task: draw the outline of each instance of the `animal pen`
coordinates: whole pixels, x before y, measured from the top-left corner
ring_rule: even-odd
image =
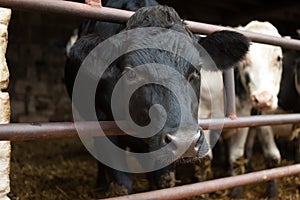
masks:
[[[171,188],[113,198],[110,199],[172,199],[185,198],[230,188],[269,180],[300,173],[300,164],[296,164],[290,166],[250,173],[233,177],[218,179]],[[37,0],[0,0],[0,7],[4,7],[13,9],[43,12],[89,18],[112,22],[126,22],[133,12],[104,7],[100,8],[95,8],[84,4],[59,0],[47,0],[43,1]],[[250,127],[266,125],[275,125],[291,123],[300,123],[300,114],[291,114],[271,115],[244,117],[238,117],[235,113],[235,97],[233,73],[233,69],[223,72],[223,77],[226,96],[226,119],[205,119],[201,120],[199,125],[205,129],[216,129],[222,125],[224,129],[229,128]],[[0,140],[4,141],[49,139],[60,138],[73,138],[78,136],[73,122],[54,122],[52,123],[22,123],[0,124]],[[189,29],[195,33],[208,34],[220,30],[233,30],[241,33],[248,37],[251,41],[261,43],[275,45],[290,49],[300,50],[300,40],[280,38],[249,32],[237,30],[225,27],[190,21],[185,21]],[[101,126],[107,135],[120,135],[124,134],[116,125],[114,122],[100,122]],[[91,135],[97,133],[93,133],[98,122],[85,122],[79,125],[89,131]]]

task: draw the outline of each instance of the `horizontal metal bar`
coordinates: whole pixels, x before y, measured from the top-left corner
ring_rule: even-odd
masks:
[[[28,140],[47,139],[70,138],[78,137],[78,135],[73,122],[54,122],[50,123],[22,123],[0,124],[0,140],[9,140],[13,141],[18,140]],[[237,119],[233,120],[229,118],[205,119],[201,119],[198,124],[204,129],[223,129],[246,127],[250,127],[268,125],[277,125],[291,123],[300,123],[300,114],[287,114],[283,115],[266,115],[258,116],[238,117]],[[124,135],[124,132],[117,126],[115,122],[109,121],[100,122],[101,127],[107,136],[118,135]],[[90,136],[101,136],[100,132],[96,132],[99,122],[79,122],[76,126],[83,130]],[[125,130],[127,133],[134,134],[129,128]]]
[[[30,140],[47,139],[70,138],[78,137],[78,134],[76,130],[74,122],[50,122],[48,123],[18,123],[4,124],[0,124],[0,140],[8,140],[12,141],[21,140]],[[110,122],[103,121],[105,122],[100,122],[101,128],[105,131],[106,135],[110,136],[117,135],[124,135],[123,131],[119,129],[115,122],[109,121]],[[79,127],[89,132],[90,135],[99,135],[99,133],[95,131],[99,123],[97,122],[84,122],[78,124]]]
[[[289,123],[293,124],[300,123],[300,114],[277,114],[275,115],[261,115],[253,116],[237,117],[237,119],[233,120],[229,118],[225,118],[205,119],[201,119],[199,123],[199,124],[202,128],[206,130],[209,129],[218,129],[223,126],[223,129],[237,128],[250,127],[269,125],[276,125],[289,124]]]
[[[134,12],[117,9],[104,7],[98,8],[83,4],[79,3],[66,1],[56,0],[0,0],[0,7],[4,7],[21,10],[36,11],[57,14],[78,17],[91,18],[100,20],[104,21],[119,22],[126,22],[133,13]],[[185,21],[187,25],[190,30],[196,33],[208,34],[218,30],[233,30],[242,33],[254,42],[271,44],[280,46],[286,48],[300,50],[300,40],[290,39],[283,38],[279,37],[270,36],[262,34],[238,30],[226,27],[197,22],[189,21]]]
[[[278,37],[247,31],[239,30],[227,27],[208,24],[190,21],[184,21],[186,22],[188,27],[192,32],[205,34],[209,34],[213,32],[223,30],[227,30],[236,31],[244,35],[249,38],[252,42],[254,42],[273,45],[280,46],[284,48],[291,49],[300,50],[300,40],[283,38],[284,37]]]
[[[97,19],[105,21],[120,22],[126,22],[133,13],[134,12],[105,7],[98,8],[85,4],[68,1],[54,0],[0,0],[0,7],[5,7],[14,9],[18,10],[33,11],[57,14],[61,15],[77,17],[90,18]]]
[[[188,198],[196,196],[207,193],[215,192],[216,191],[228,189],[239,186],[242,186],[255,183],[267,181],[274,179],[292,175],[300,173],[300,164],[296,164],[289,166],[281,167],[272,169],[259,171],[237,176],[229,177],[191,184],[187,185],[170,188],[148,192],[140,193],[120,197],[110,198],[106,200],[147,200],[152,199],[159,200],[161,199],[166,200],[170,200]]]

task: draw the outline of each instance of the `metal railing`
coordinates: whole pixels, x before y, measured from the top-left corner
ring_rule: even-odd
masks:
[[[47,139],[70,138],[74,138],[78,136],[75,126],[73,122],[51,122],[47,123],[20,123],[0,124],[0,140],[8,140],[12,141],[21,140],[38,140]],[[199,124],[204,130],[221,129],[225,129],[260,126],[267,125],[280,125],[289,123],[293,124],[296,123],[300,123],[300,114],[279,114],[275,115],[250,116],[242,117],[238,117],[237,119],[225,118],[203,119],[200,120]],[[106,136],[123,135],[126,133],[134,134],[129,128],[122,130],[117,126],[115,122],[109,121],[102,121],[100,122],[77,122],[76,127],[89,132],[87,136],[103,136],[103,134],[95,131],[100,124],[101,128]]]
[[[259,182],[262,182],[295,174],[300,173],[300,164],[296,164],[290,166],[280,167],[272,169],[259,171],[241,175],[223,178],[202,182],[181,186],[159,190],[141,193],[118,197],[113,198],[109,198],[109,200],[155,200],[163,199],[164,200],[170,200],[187,198],[197,196],[202,194],[214,192],[215,191],[228,189],[233,187],[242,186]]]

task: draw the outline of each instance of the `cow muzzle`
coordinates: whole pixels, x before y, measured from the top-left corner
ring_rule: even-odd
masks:
[[[272,109],[273,103],[273,95],[266,91],[264,91],[257,94],[251,96],[252,103],[255,108],[265,110]]]
[[[202,157],[208,153],[209,149],[202,128],[199,128],[195,135],[194,134],[186,133],[186,135],[183,131],[180,135],[175,135],[167,134],[165,137],[165,143],[170,143],[171,141],[174,145],[174,150],[180,152],[182,152],[184,148],[186,149],[181,157],[184,158],[189,158]]]

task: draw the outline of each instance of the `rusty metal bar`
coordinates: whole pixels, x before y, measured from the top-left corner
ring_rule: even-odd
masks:
[[[242,186],[259,182],[263,182],[268,181],[274,179],[292,175],[300,173],[300,164],[296,164],[290,166],[280,167],[272,169],[259,171],[237,176],[229,177],[218,179],[197,183],[181,186],[159,190],[149,192],[139,193],[120,197],[110,198],[106,200],[147,200],[152,199],[159,200],[161,199],[166,200],[170,200],[188,198],[196,196],[207,193],[215,192],[216,191],[228,189],[239,186]]]
[[[13,141],[20,140],[30,140],[47,139],[70,138],[78,137],[78,135],[73,122],[53,122],[51,123],[13,123],[5,125],[3,124],[0,125],[0,140],[9,140]],[[101,127],[105,131],[106,135],[122,135],[123,133],[114,122],[100,122]],[[86,122],[78,124],[79,126],[89,132],[90,135],[99,135],[99,133],[95,132],[96,126],[100,126],[98,122]]]
[[[275,115],[261,115],[253,116],[241,117],[237,117],[237,119],[233,120],[229,118],[225,118],[205,119],[201,119],[199,123],[199,124],[204,130],[211,129],[219,129],[219,127],[223,125],[223,129],[239,128],[246,127],[251,127],[269,125],[277,125],[288,124],[290,123],[295,124],[300,122],[300,114],[277,114]]]
[[[126,22],[133,13],[134,12],[117,9],[104,7],[100,8],[96,8],[91,6],[79,3],[57,0],[0,0],[0,7],[4,7],[21,10],[36,11],[57,14],[78,17],[91,18],[100,20],[104,21],[119,22]],[[292,49],[300,50],[300,40],[283,38],[245,31],[238,30],[226,27],[197,22],[189,21],[185,21],[187,25],[190,30],[196,33],[208,34],[220,30],[231,30],[239,32],[243,34],[247,37],[254,42],[270,44]]]
[[[14,9],[19,10],[33,11],[57,14],[76,17],[91,18],[105,21],[120,22],[126,22],[129,18],[134,12],[117,9],[105,7],[99,8],[93,7],[85,4],[68,1],[56,0],[0,0],[0,7],[5,7]]]
[[[22,123],[0,124],[0,140],[9,140],[13,141],[18,140],[29,140],[48,139],[69,138],[78,137],[78,135],[73,122],[54,122],[50,123]],[[260,126],[267,125],[278,125],[290,123],[300,123],[300,114],[282,114],[280,115],[266,115],[258,116],[238,117],[237,119],[233,120],[229,118],[203,119],[200,120],[199,125],[204,129],[220,129],[223,125],[223,129],[246,127]],[[102,129],[107,136],[118,135],[124,135],[123,131],[119,129],[115,122],[107,121],[101,121],[100,124]],[[80,122],[77,126],[86,131],[89,136],[101,136],[100,132],[96,132],[99,122]],[[125,130],[128,133],[133,134],[133,133],[129,128]]]
[[[224,99],[225,99],[224,106],[225,112],[225,116],[230,118],[231,119],[236,119],[236,111],[235,94],[234,69],[228,69],[223,72],[224,91],[225,96]]]
[[[186,21],[188,27],[192,32],[205,34],[209,34],[216,31],[225,30],[229,30],[236,31],[243,34],[247,37],[253,42],[254,42],[273,45],[280,46],[284,48],[291,49],[300,50],[300,40],[283,38],[281,37],[270,36],[263,34],[247,31],[238,30],[231,28],[227,27],[208,24],[190,21]]]

